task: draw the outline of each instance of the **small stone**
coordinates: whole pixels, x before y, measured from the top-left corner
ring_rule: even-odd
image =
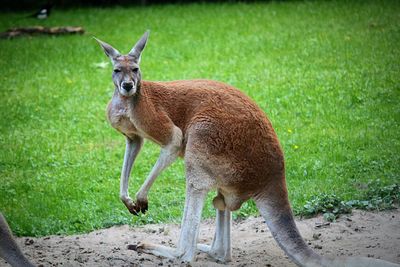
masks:
[[[317,240],[321,237],[321,233],[314,233],[313,235],[313,239]]]
[[[28,245],[26,246],[31,245],[35,242],[33,241],[35,240],[27,238],[25,241],[25,245]]]
[[[127,244],[127,248],[128,250],[132,250],[136,251],[137,249],[137,245],[133,244],[129,244],[128,246]]]

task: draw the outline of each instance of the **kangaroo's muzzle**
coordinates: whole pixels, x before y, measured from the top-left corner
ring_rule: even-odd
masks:
[[[128,92],[129,92],[134,86],[133,82],[122,82],[121,85],[122,88]]]
[[[120,86],[119,90],[122,95],[125,96],[131,96],[136,93],[136,88],[135,83],[134,83],[131,81],[125,81],[121,83]]]

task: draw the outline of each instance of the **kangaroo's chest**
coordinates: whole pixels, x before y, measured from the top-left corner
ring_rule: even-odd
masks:
[[[138,131],[138,130],[135,126],[130,119],[128,106],[124,102],[117,98],[113,98],[110,102],[107,109],[108,120],[112,126],[113,127],[122,133],[129,137],[132,136],[137,135]]]

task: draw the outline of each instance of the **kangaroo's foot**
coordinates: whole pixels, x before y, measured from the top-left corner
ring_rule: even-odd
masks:
[[[129,245],[128,248],[134,250],[138,252],[143,253],[154,255],[160,257],[164,257],[172,259],[176,259],[179,260],[183,262],[192,262],[194,258],[195,254],[195,250],[182,251],[169,247],[161,245],[154,244],[150,243],[140,242],[136,245]]]
[[[225,262],[229,262],[232,260],[231,256],[230,251],[224,251],[224,249],[222,248],[213,248],[212,246],[204,244],[197,244],[197,249],[202,252],[206,253],[211,257],[220,262],[227,263]]]

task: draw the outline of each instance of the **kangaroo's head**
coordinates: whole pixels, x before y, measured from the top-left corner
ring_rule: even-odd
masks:
[[[149,34],[149,31],[146,31],[140,39],[134,46],[131,50],[127,55],[121,55],[119,51],[114,48],[110,45],[102,41],[95,38],[99,43],[103,49],[105,53],[110,59],[113,65],[114,71],[113,69],[112,78],[116,88],[120,94],[126,97],[132,96],[137,92],[140,87],[141,78],[141,74],[139,66],[141,54],[147,42]]]

